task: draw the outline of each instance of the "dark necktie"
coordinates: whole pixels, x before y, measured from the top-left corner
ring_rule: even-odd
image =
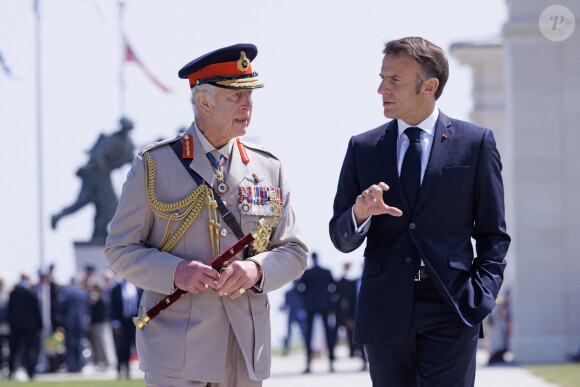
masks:
[[[407,198],[410,208],[413,209],[417,198],[420,186],[421,170],[421,154],[420,137],[421,129],[416,127],[410,127],[405,130],[405,133],[410,141],[409,146],[404,156],[400,177],[404,192]]]

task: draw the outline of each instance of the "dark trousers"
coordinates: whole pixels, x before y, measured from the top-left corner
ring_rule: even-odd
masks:
[[[135,344],[136,334],[136,330],[135,326],[130,318],[124,318],[121,322],[121,327],[117,328],[114,332],[115,345],[117,357],[117,371],[121,372],[122,365],[126,367],[127,375],[129,372],[129,364],[132,348]]]
[[[9,371],[11,376],[13,376],[14,372],[20,365],[26,369],[28,376],[32,379],[35,373],[35,369],[38,359],[40,340],[39,334],[35,333],[11,333],[9,337],[9,348],[10,352],[9,357]]]
[[[430,278],[415,283],[415,293],[413,317],[409,332],[402,342],[391,345],[365,345],[373,387],[399,386],[412,387],[418,386],[433,387],[463,387],[474,386],[476,363],[476,356],[480,326],[467,327],[440,295]]]
[[[65,349],[66,347],[65,362],[67,367],[67,371],[76,373],[81,371],[84,366],[84,361],[82,352],[84,348],[83,345],[82,340],[85,336],[84,333],[77,329],[72,329],[70,328],[65,330]]]
[[[288,353],[289,351],[291,335],[292,328],[294,324],[298,325],[302,335],[302,339],[306,346],[307,338],[306,340],[307,334],[307,330],[306,321],[304,317],[301,318],[297,317],[292,317],[294,318],[289,317],[287,324],[287,332],[283,342],[284,346],[284,353]]]
[[[329,313],[326,311],[307,311],[307,329],[306,333],[307,361],[309,365],[312,358],[312,342],[313,325],[314,319],[317,314],[321,316],[323,323],[325,331],[326,341],[328,349],[330,362],[335,359],[334,355],[335,337],[336,336],[335,332],[336,324],[333,326],[329,326]]]

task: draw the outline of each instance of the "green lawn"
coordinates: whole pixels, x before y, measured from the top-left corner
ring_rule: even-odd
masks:
[[[4,387],[75,387],[143,387],[145,383],[143,380],[109,380],[105,381],[101,380],[97,381],[73,381],[51,382],[40,382],[36,381],[28,382],[22,382],[1,380],[0,385]]]
[[[524,365],[523,368],[548,381],[563,387],[576,387],[580,386],[580,364],[576,363],[568,363],[564,364],[536,365]]]

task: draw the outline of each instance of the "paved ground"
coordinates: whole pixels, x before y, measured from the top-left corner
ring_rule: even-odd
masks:
[[[312,373],[306,374],[301,373],[304,369],[304,354],[292,354],[286,357],[280,356],[273,357],[271,378],[264,382],[264,387],[293,387],[297,386],[304,387],[359,387],[371,386],[370,378],[367,371],[361,371],[362,361],[357,358],[353,359],[344,357],[338,352],[334,367],[336,372],[330,373],[327,359],[314,359],[311,369]],[[519,367],[507,366],[500,366],[488,367],[482,364],[477,369],[475,387],[556,387],[556,385],[548,383]]]
[[[272,367],[271,378],[264,382],[264,387],[370,387],[371,383],[367,372],[362,370],[363,364],[360,358],[347,358],[345,348],[338,348],[333,373],[329,372],[328,360],[324,358],[314,359],[310,374],[303,374],[305,363],[305,355],[301,352],[292,353],[287,356],[274,356],[272,360]],[[548,383],[521,368],[513,366],[499,366],[489,367],[485,366],[485,355],[478,356],[478,366],[475,387],[557,387],[556,385]],[[111,369],[98,371],[91,366],[86,366],[81,373],[39,374],[35,380],[42,381],[73,380],[100,380],[115,379],[117,376],[115,371]],[[131,371],[132,378],[142,378],[143,374],[138,368],[137,362],[132,362]]]

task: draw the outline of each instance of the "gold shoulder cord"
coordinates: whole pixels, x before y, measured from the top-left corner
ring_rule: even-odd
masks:
[[[208,186],[204,185],[199,186],[184,198],[178,201],[170,203],[161,202],[156,198],[154,190],[154,182],[156,170],[155,159],[147,152],[145,152],[146,191],[149,203],[153,212],[157,215],[168,220],[164,235],[162,240],[157,248],[161,251],[168,252],[172,250],[188,229],[206,204],[208,207],[208,223],[209,233],[214,259],[220,252],[220,246],[219,231],[220,225],[217,221],[217,204],[213,196],[213,192]],[[183,219],[182,223],[170,239],[169,235],[174,221]],[[186,208],[181,215],[176,211]],[[173,212],[168,215],[167,212]]]

